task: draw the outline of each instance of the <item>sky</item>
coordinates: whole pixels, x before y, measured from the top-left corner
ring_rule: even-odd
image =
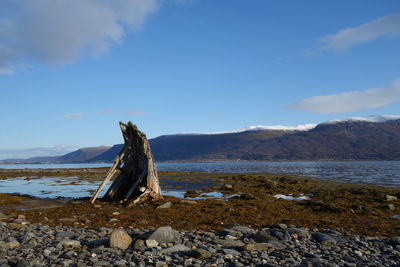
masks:
[[[150,138],[168,134],[191,132],[218,132],[258,125],[294,125],[323,122],[329,120],[372,115],[400,115],[400,0],[275,1],[250,0],[0,0],[0,159],[63,154],[81,147],[118,144],[123,142],[118,123],[132,121]]]

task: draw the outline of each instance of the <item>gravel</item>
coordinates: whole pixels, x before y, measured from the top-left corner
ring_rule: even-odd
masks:
[[[194,266],[198,267],[207,266],[318,266],[400,266],[400,236],[391,238],[362,236],[326,229],[314,229],[298,228],[281,224],[260,230],[242,226],[236,226],[218,231],[181,230],[177,231],[169,227],[161,227],[157,229],[138,229],[134,228],[116,229],[101,227],[95,229],[65,226],[57,226],[53,227],[41,224],[32,224],[22,219],[17,219],[13,223],[0,223],[0,267],[17,266],[72,266],[76,267],[93,266]],[[118,246],[111,246],[121,241],[124,245]],[[15,226],[23,223],[24,227]]]

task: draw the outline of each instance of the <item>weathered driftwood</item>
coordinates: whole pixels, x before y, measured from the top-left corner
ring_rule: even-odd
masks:
[[[104,180],[91,199],[92,204],[110,180],[119,169],[120,172],[102,199],[109,200],[119,200],[129,205],[133,205],[139,201],[149,197],[154,200],[161,199],[161,190],[159,184],[158,176],[149,144],[145,134],[138,130],[136,125],[129,122],[126,124],[120,121],[120,126],[124,139],[125,144],[115,159],[113,165],[109,170]]]

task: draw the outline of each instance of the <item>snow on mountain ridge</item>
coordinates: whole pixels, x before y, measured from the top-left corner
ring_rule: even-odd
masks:
[[[222,134],[239,133],[249,131],[268,130],[272,130],[293,131],[306,131],[312,129],[316,127],[316,124],[301,124],[303,125],[289,126],[284,126],[280,125],[270,126],[259,125],[242,128],[229,131],[214,132],[206,133],[186,133],[174,134],[177,135],[213,135]]]
[[[353,117],[344,119],[332,120],[327,121],[321,124],[332,124],[344,122],[354,122],[358,121],[371,122],[377,123],[381,122],[385,122],[393,120],[397,120],[400,119],[400,115],[370,115],[372,116],[362,117]]]
[[[229,131],[225,131],[204,133],[185,133],[171,134],[174,135],[213,135],[224,134],[239,133],[248,131],[269,130],[293,131],[307,131],[314,128],[319,124],[300,124],[302,125],[290,126],[284,126],[280,125],[270,126],[259,125],[242,128]],[[358,121],[373,122],[377,123],[400,119],[400,115],[370,115],[372,116],[360,117],[353,117],[342,119],[332,120],[326,121],[321,123],[321,125],[328,124],[332,124],[344,122],[356,122]]]

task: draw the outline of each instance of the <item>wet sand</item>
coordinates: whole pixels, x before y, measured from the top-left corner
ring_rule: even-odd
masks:
[[[268,227],[277,223],[283,223],[310,228],[327,228],[359,234],[374,236],[397,236],[400,232],[400,219],[396,218],[400,211],[400,189],[360,184],[341,183],[273,174],[238,174],[204,173],[159,172],[160,182],[163,190],[177,190],[190,189],[186,195],[190,197],[197,197],[205,192],[218,192],[230,198],[189,200],[168,196],[157,202],[143,202],[129,209],[117,203],[109,203],[99,200],[93,205],[88,203],[88,198],[78,199],[42,199],[19,195],[0,194],[0,211],[4,216],[1,220],[5,221],[14,219],[18,214],[23,214],[31,222],[52,225],[73,225],[91,228],[102,226],[115,228],[120,227],[147,228],[169,225],[176,229],[188,229],[217,230],[237,224],[259,228]],[[0,170],[0,179],[23,177],[34,179],[51,176],[74,177],[85,180],[100,181],[105,176],[106,168],[96,169],[20,170]],[[307,196],[310,200],[288,200],[275,198],[277,194],[294,197]],[[171,207],[166,209],[156,209],[165,202],[172,202]],[[395,196],[396,200],[387,196]]]

